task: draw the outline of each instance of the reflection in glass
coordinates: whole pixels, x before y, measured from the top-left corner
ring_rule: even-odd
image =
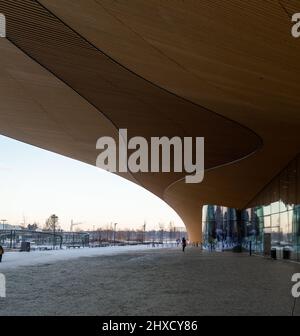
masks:
[[[263,208],[264,215],[266,215],[266,216],[271,214],[271,209],[270,205],[264,205]]]
[[[293,242],[294,258],[300,261],[300,206],[298,205],[294,207],[292,222],[293,228]]]
[[[280,226],[280,217],[279,213],[275,213],[271,215],[271,224],[272,228],[279,228]]]
[[[296,259],[300,261],[300,154],[299,157],[292,161],[285,169],[252,200],[247,209],[243,210],[240,231],[244,241],[244,248],[248,248],[251,240],[253,250],[260,253],[263,249],[264,232],[271,232],[272,245],[280,249],[287,246],[293,249],[292,258]],[[207,235],[215,236],[217,241],[227,241],[231,244],[236,242],[238,229],[236,220],[235,209],[224,207],[212,207],[207,207],[205,212],[203,227]],[[206,225],[209,221],[209,226]]]
[[[271,226],[271,217],[270,216],[266,216],[263,218],[264,222],[264,227],[266,228],[270,228]]]
[[[271,212],[272,214],[277,213],[279,213],[280,209],[280,202],[278,201],[271,203]]]

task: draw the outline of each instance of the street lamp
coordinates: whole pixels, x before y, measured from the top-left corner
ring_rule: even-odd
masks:
[[[146,237],[146,221],[144,221],[143,230],[143,244],[145,244],[145,239],[146,241],[145,237],[146,239],[145,235]]]
[[[51,218],[52,223],[53,227],[53,249],[55,249],[56,243],[56,225],[58,218],[58,216],[54,215],[52,215]]]
[[[116,235],[116,227],[118,223],[114,223],[114,245],[115,247]]]

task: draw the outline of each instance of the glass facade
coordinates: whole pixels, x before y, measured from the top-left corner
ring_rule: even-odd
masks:
[[[215,248],[223,248],[221,249],[231,248],[238,243],[238,231],[236,215],[236,210],[234,209],[220,206],[208,205],[203,207],[203,246],[206,248],[210,248],[213,242]]]
[[[241,220],[237,223],[236,214],[236,210],[225,207],[209,205],[203,207],[203,239],[204,247],[213,242],[215,246],[231,246],[242,242],[244,248],[248,249],[251,241],[253,251],[263,254],[264,233],[271,233],[271,246],[276,248],[278,257],[282,257],[284,249],[290,251],[290,257],[295,260],[300,260],[300,156],[294,160],[270,183],[249,203],[248,208],[241,211]],[[238,235],[239,229],[240,225],[240,236]]]

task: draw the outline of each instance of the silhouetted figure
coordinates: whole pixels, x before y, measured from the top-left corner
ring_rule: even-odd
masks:
[[[0,244],[0,264],[2,261],[2,255],[4,254],[4,250],[2,246]]]
[[[214,240],[211,236],[209,239],[209,249],[211,253],[214,249]]]
[[[182,240],[182,251],[185,252],[186,245],[187,245],[185,237],[183,237]]]

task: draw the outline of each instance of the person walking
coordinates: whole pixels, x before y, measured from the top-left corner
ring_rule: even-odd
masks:
[[[2,261],[2,257],[4,253],[4,250],[2,246],[0,244],[0,264]]]
[[[185,252],[185,250],[187,243],[185,237],[183,237],[182,240],[182,251]]]

